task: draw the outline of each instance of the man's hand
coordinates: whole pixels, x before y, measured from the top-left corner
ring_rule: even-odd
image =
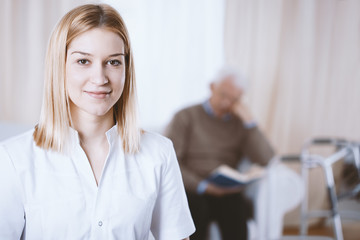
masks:
[[[252,115],[250,110],[246,104],[242,99],[240,99],[236,102],[235,102],[232,108],[232,112],[240,118],[245,123],[243,124],[247,124],[255,122],[255,121]]]
[[[208,183],[207,187],[205,191],[205,195],[206,194],[214,196],[221,197],[227,195],[236,193],[240,193],[244,188],[243,186],[231,188],[226,188],[220,187],[211,183]]]

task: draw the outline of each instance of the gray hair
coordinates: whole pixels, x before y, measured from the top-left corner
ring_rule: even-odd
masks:
[[[217,84],[229,77],[232,79],[234,84],[238,87],[245,91],[246,91],[247,87],[247,80],[248,80],[244,74],[240,71],[238,69],[231,67],[227,66],[220,69],[220,70],[215,77],[212,82],[216,84]]]

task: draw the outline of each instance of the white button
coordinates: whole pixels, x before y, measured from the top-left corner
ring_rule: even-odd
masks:
[[[103,224],[102,220],[101,222],[100,220],[98,223],[98,227],[99,225],[101,227]]]

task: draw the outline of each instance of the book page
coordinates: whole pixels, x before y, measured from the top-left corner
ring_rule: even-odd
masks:
[[[256,165],[251,166],[249,170],[243,173],[242,173],[237,170],[230,167],[226,165],[221,165],[213,172],[215,173],[224,175],[237,181],[245,183],[255,179],[259,178],[264,174],[265,170],[263,167]]]

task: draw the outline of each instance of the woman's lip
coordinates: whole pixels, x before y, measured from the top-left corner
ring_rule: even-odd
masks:
[[[85,93],[86,93],[90,96],[97,99],[103,99],[107,97],[111,92],[112,91],[85,91]]]

